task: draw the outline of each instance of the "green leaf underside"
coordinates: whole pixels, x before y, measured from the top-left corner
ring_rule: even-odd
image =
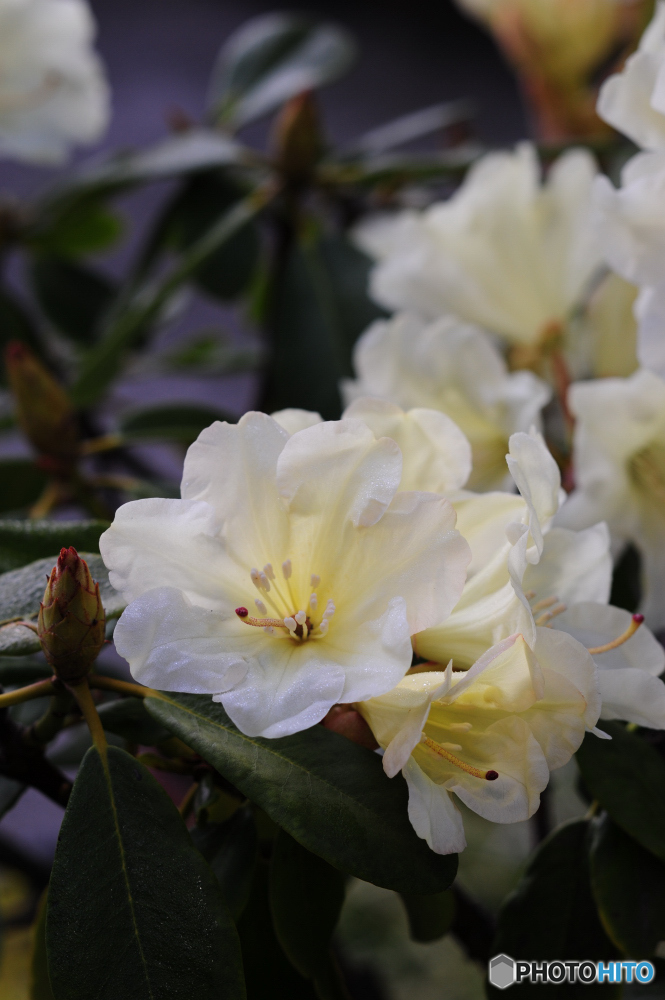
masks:
[[[31,506],[39,498],[48,482],[48,476],[30,459],[6,459],[0,461],[0,514],[19,511]]]
[[[408,916],[410,935],[413,940],[423,943],[428,943],[439,939],[449,932],[455,916],[455,901],[451,889],[444,892],[430,895],[400,894]]]
[[[345,996],[345,990],[331,952],[331,939],[339,918],[345,895],[344,875],[322,859],[304,848],[282,829],[274,844],[270,867],[269,898],[275,934],[283,950],[297,971],[304,977],[312,980],[319,996],[326,1000]]]
[[[23,568],[0,574],[0,621],[21,616],[35,622],[44,591],[46,580],[57,560],[57,555],[33,562]],[[80,552],[81,556],[86,560],[93,578],[99,583],[102,600],[108,619],[119,616],[125,605],[121,595],[112,588],[108,579],[108,572],[99,554]],[[40,645],[35,633],[24,626],[16,624],[0,625],[0,656],[15,656],[39,651]]]
[[[491,954],[505,953],[514,957],[530,960],[608,960],[617,956],[615,947],[605,934],[598,917],[590,888],[588,860],[588,821],[574,820],[558,828],[540,846],[532,858],[520,883],[504,904],[498,918],[498,930]],[[579,983],[566,985],[564,990],[566,997],[583,997],[599,988],[605,996],[617,995],[622,987],[604,984],[598,986]],[[542,987],[521,984],[521,989],[537,989]]]
[[[0,572],[5,572],[23,566],[32,561],[46,557],[64,547],[74,546],[78,551],[99,552],[99,537],[109,526],[108,522],[97,520],[67,521],[46,520],[0,519]]]
[[[600,740],[588,734],[576,755],[583,779],[593,798],[597,800],[621,829],[661,860],[665,861],[665,762],[659,753],[642,739],[618,723],[602,721],[602,728],[612,737],[611,741]]]
[[[593,820],[590,859],[592,889],[605,930],[618,947],[630,957],[638,959],[653,957],[656,945],[665,938],[665,865],[614,824],[608,814]]]
[[[457,857],[436,855],[415,833],[407,818],[407,787],[401,776],[389,780],[385,774],[379,756],[320,726],[282,739],[264,739],[246,736],[238,731],[221,707],[206,696],[161,693],[145,700],[149,712],[200,754],[299,843],[335,867],[370,882],[402,892],[434,893],[448,888],[456,875]]]
[[[241,1000],[245,996],[237,935],[212,873],[192,843],[184,824],[170,798],[142,765],[122,750],[110,746],[105,760],[96,748],[89,749],[78,774],[61,830],[49,889],[46,935],[50,977],[55,1000],[213,1000]]]
[[[210,823],[202,827],[195,827],[191,832],[193,842],[210,866],[216,877],[226,903],[234,919],[238,918],[246,906],[250,894],[258,846],[256,826],[249,806],[243,806],[225,822],[220,824]]]
[[[47,318],[59,332],[81,346],[90,346],[94,341],[103,315],[110,306],[114,296],[114,289],[110,282],[98,273],[71,261],[49,256],[39,256],[32,262],[31,277],[36,296]]]
[[[216,421],[236,421],[223,411],[211,407],[188,405],[175,405],[173,406],[158,406],[128,413],[120,420],[120,430],[125,440],[136,441],[159,439],[176,441],[188,444],[194,441],[202,431]]]

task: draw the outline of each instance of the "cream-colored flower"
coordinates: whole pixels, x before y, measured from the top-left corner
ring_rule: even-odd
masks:
[[[639,366],[637,358],[637,325],[633,310],[639,289],[616,274],[609,272],[594,291],[590,299],[586,312],[587,326],[590,333],[589,373],[594,377],[626,377],[634,372]]]
[[[85,0],[0,0],[0,155],[38,163],[61,163],[73,145],[95,142],[106,129],[109,115],[109,93],[101,63],[92,46],[95,30],[92,14]]]
[[[588,152],[576,149],[561,156],[552,167],[545,183],[541,185],[540,168],[533,146],[521,144],[514,153],[490,153],[475,164],[457,192],[447,202],[434,204],[423,212],[410,211],[363,221],[355,232],[359,244],[378,261],[371,278],[372,295],[382,304],[393,309],[411,309],[433,318],[449,312],[504,337],[510,345],[534,347],[551,337],[582,303],[603,259],[591,225],[590,191],[597,167]]]
[[[598,720],[600,705],[594,662],[585,648],[568,634],[539,627],[532,651],[522,635],[513,635],[489,649],[468,671],[423,673],[406,676],[392,692],[358,706],[385,752],[383,760],[386,773],[392,777],[401,769],[409,787],[409,818],[417,833],[439,854],[461,851],[466,846],[461,815],[454,803],[453,794],[478,814],[494,822],[509,823],[527,819],[536,811],[550,771],[566,763]]]
[[[658,0],[653,19],[642,37],[637,51],[628,58],[622,72],[611,76],[602,85],[599,96],[597,110],[600,117],[646,150],[665,150],[665,2]]]
[[[423,407],[441,411],[457,424],[472,446],[473,464],[469,485],[475,489],[490,489],[502,486],[506,481],[505,456],[511,434],[539,424],[540,411],[550,398],[550,391],[546,384],[530,372],[509,373],[501,356],[487,335],[480,330],[449,317],[427,324],[413,313],[402,313],[389,320],[375,322],[357,342],[354,353],[354,366],[358,377],[356,381],[347,380],[342,387],[346,402],[368,395],[390,401],[404,408]]]
[[[397,492],[402,472],[402,456],[394,440],[376,435],[359,419],[317,423],[290,436],[275,420],[261,413],[247,413],[236,426],[217,422],[203,432],[186,456],[181,500],[149,499],[123,505],[99,544],[113,584],[131,602],[117,625],[114,640],[137,680],[161,689],[212,694],[244,733],[274,738],[316,724],[335,703],[362,700],[393,688],[412,664],[410,635],[447,616],[461,594],[469,558],[468,546],[455,529],[455,513],[448,499],[426,492]]]
[[[557,521],[564,526],[575,528],[585,527],[602,519],[607,521],[617,548],[631,540],[642,553],[645,596],[643,609],[649,624],[656,629],[665,626],[665,607],[662,597],[665,587],[665,381],[649,371],[640,370],[625,379],[603,379],[575,384],[570,391],[570,407],[577,420],[574,445],[575,490],[558,515]]]

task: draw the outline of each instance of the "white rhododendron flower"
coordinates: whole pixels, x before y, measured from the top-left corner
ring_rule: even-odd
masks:
[[[484,818],[500,823],[511,823],[527,819],[536,811],[550,771],[565,764],[580,745],[587,730],[594,727],[601,709],[594,663],[586,649],[568,634],[538,627],[533,651],[522,635],[513,635],[492,647],[468,671],[453,671],[451,663],[445,672],[417,673],[404,678],[393,691],[359,706],[380,745],[385,748],[384,768],[390,777],[402,770],[409,789],[409,818],[417,833],[437,852],[445,854],[463,850],[466,845],[461,814],[455,805],[453,795]]]
[[[585,527],[602,519],[608,523],[617,547],[631,540],[642,553],[645,599],[643,609],[649,624],[656,629],[665,626],[665,609],[662,598],[665,588],[665,381],[649,371],[640,370],[626,379],[600,379],[571,386],[570,407],[577,420],[574,443],[575,490],[558,515],[558,523],[573,528]]]
[[[590,350],[589,369],[593,377],[625,377],[633,373],[639,366],[637,356],[637,326],[634,309],[638,293],[637,287],[611,271],[602,280],[591,296],[586,312],[587,325],[590,333]]]
[[[597,111],[601,118],[634,141],[639,146],[647,150],[665,150],[665,2],[658,0],[653,19],[642,37],[637,51],[628,58],[622,72],[611,76],[602,84],[598,100]]]
[[[505,456],[511,434],[539,424],[540,412],[551,396],[549,387],[531,372],[509,373],[503,359],[487,335],[477,328],[447,316],[428,324],[413,313],[401,313],[389,320],[376,322],[361,336],[354,349],[354,365],[358,380],[343,382],[342,389],[346,402],[360,397],[371,396],[390,401],[404,408],[423,407],[439,410],[452,419],[471,442],[473,465],[469,485],[476,490],[500,487],[506,482]]]
[[[56,163],[63,161],[72,145],[97,141],[107,127],[109,114],[109,95],[101,62],[92,47],[95,31],[92,15],[85,0],[0,0],[0,154],[31,162]]]
[[[149,499],[123,505],[99,544],[113,584],[130,603],[116,627],[115,642],[139,682],[167,690],[212,694],[244,733],[278,738],[318,723],[334,703],[364,700],[394,688],[412,664],[411,634],[447,617],[462,591],[470,549],[455,527],[455,513],[449,501],[436,493],[399,492],[403,457],[393,439],[376,437],[359,418],[315,424],[290,436],[275,420],[261,413],[248,413],[235,425],[217,422],[203,432],[186,456],[181,500]]]
[[[582,149],[563,154],[552,167],[545,182],[541,184],[539,163],[533,146],[521,144],[515,152],[488,153],[471,168],[459,190],[446,202],[434,204],[422,212],[408,211],[361,222],[355,233],[360,246],[378,261],[371,278],[371,290],[378,302],[393,309],[412,309],[432,318],[449,312],[503,336],[510,345],[533,347],[547,340],[568,321],[574,310],[582,303],[603,259],[591,223],[590,190],[597,169],[592,156]]]

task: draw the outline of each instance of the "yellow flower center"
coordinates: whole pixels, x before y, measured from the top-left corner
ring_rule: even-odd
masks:
[[[307,602],[307,608],[299,608],[291,587],[292,568],[291,559],[282,562],[282,571],[283,581],[278,582],[272,564],[268,563],[262,569],[252,568],[250,575],[252,581],[263,597],[255,599],[255,604],[261,617],[252,616],[246,607],[238,607],[235,612],[243,623],[256,627],[262,627],[266,633],[276,638],[284,638],[299,642],[309,639],[318,639],[326,635],[330,620],[336,611],[334,602],[330,598],[319,618],[317,588],[320,582],[320,576],[314,573],[310,574],[311,591]],[[268,606],[276,613],[276,617],[268,617]]]

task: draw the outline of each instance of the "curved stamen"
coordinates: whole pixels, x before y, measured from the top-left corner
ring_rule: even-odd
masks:
[[[592,647],[588,650],[590,654],[595,655],[610,651],[623,645],[626,641],[632,637],[644,621],[644,615],[635,613],[632,617],[631,623],[624,633],[614,640],[605,644],[596,647]]]
[[[467,773],[479,778],[492,781],[499,777],[498,772],[494,770],[483,771],[464,762],[457,757],[444,747],[428,737],[423,735],[422,742],[430,749]]]
[[[245,624],[262,628],[270,626],[282,628],[287,628],[283,619],[273,618],[257,618],[249,615],[247,608],[243,607],[235,608],[235,613]]]

